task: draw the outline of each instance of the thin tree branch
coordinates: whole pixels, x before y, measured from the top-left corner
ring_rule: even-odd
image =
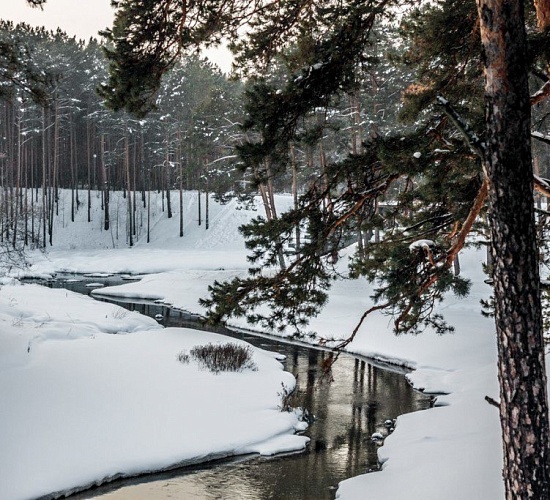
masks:
[[[500,404],[495,400],[492,398],[486,395],[484,399],[491,405],[497,407],[495,408],[500,408]]]
[[[373,312],[379,310],[389,307],[390,303],[386,303],[371,307],[371,308],[364,312],[355,328],[350,336],[335,347],[336,350],[341,350],[353,341],[355,337],[367,316]]]
[[[461,133],[466,141],[471,150],[483,160],[486,154],[486,146],[468,124],[453,107],[443,96],[437,96],[436,98],[438,105],[442,107],[444,112],[455,126]]]
[[[542,87],[530,97],[530,101],[531,105],[533,105],[537,104],[547,98],[550,94],[550,81],[546,81]]]

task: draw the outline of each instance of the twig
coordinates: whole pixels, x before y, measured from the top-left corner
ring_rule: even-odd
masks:
[[[484,399],[491,405],[497,407],[495,408],[500,408],[500,406],[498,402],[492,398],[486,395]]]
[[[358,323],[349,337],[334,348],[337,350],[341,350],[353,341],[361,326],[364,321],[368,315],[377,310],[385,309],[385,308],[389,307],[390,303],[386,303],[380,305],[374,306],[364,312]]]

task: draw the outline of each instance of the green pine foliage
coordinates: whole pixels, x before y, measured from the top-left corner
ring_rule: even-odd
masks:
[[[326,292],[335,278],[343,275],[372,282],[374,306],[393,316],[396,332],[417,332],[429,325],[439,333],[452,330],[433,308],[449,292],[463,296],[470,284],[452,271],[452,264],[468,233],[486,234],[483,224],[484,203],[476,198],[485,184],[480,160],[464,131],[456,127],[456,115],[481,142],[484,130],[482,72],[477,15],[474,3],[445,0],[420,4],[411,1],[412,9],[401,16],[398,28],[392,13],[393,1],[351,0],[331,4],[291,0],[262,5],[262,9],[240,0],[223,3],[211,0],[186,5],[191,22],[182,23],[181,13],[170,11],[158,25],[153,11],[151,24],[155,43],[145,43],[138,32],[149,28],[133,8],[155,9],[144,0],[121,0],[117,20],[110,36],[111,81],[101,92],[112,95],[110,105],[140,114],[148,110],[156,87],[175,55],[201,41],[229,36],[237,56],[238,74],[247,76],[243,120],[237,148],[240,169],[255,187],[288,186],[293,176],[303,188],[294,208],[287,213],[258,218],[242,228],[250,253],[250,276],[212,285],[209,298],[201,300],[212,322],[236,315],[271,328],[291,327],[302,332],[309,317],[316,315],[327,299]],[[533,32],[530,43],[533,72],[542,75],[547,35]],[[356,241],[357,249],[347,272],[338,263],[340,251]],[[127,70],[124,65],[143,53],[147,69]],[[237,26],[246,21],[246,33],[240,40],[235,37]],[[451,104],[446,108],[436,105],[436,96],[443,95]],[[220,22],[205,22],[216,6]],[[149,52],[158,58],[147,61]],[[454,118],[447,116],[452,105]]]
[[[29,26],[19,24],[17,32],[12,22],[0,21],[0,99],[11,99],[20,91],[38,103],[47,103],[49,95],[49,91],[55,83],[56,75],[46,66],[41,65],[37,58],[35,46],[29,39],[31,36],[36,39],[37,33]]]

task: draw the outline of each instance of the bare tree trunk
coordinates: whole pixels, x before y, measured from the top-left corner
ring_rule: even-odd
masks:
[[[127,197],[128,207],[127,223],[128,229],[128,238],[129,246],[132,247],[133,245],[133,232],[132,230],[133,226],[132,221],[133,213],[132,206],[131,183],[130,169],[129,148],[128,132],[125,130],[124,141],[124,157],[126,176],[127,189],[128,195]]]
[[[13,219],[13,227],[12,244],[13,248],[16,248],[17,242],[17,232],[19,208],[17,201],[19,199],[21,187],[20,182],[22,166],[22,156],[23,152],[22,145],[21,124],[22,114],[21,110],[18,110],[17,115],[17,120],[16,124],[17,128],[17,163],[16,180],[15,199],[12,203],[15,205]]]
[[[170,136],[167,132],[166,143],[166,155],[164,169],[165,167],[165,185],[167,205],[167,217],[172,219],[171,195],[171,172],[170,149]]]
[[[209,230],[209,192],[208,181],[206,181],[205,198],[205,230]]]
[[[355,97],[352,93],[350,96],[350,112],[351,116],[352,124],[350,128],[351,132],[351,151],[353,155],[357,155],[357,133],[356,122],[355,113],[356,115],[355,108]]]
[[[42,113],[42,226],[43,232],[43,247],[46,248],[46,232],[47,210],[47,178],[46,174],[47,160],[47,149],[46,151],[47,144],[46,121],[46,110],[43,106]]]
[[[354,114],[354,121],[356,133],[358,141],[358,154],[364,154],[363,133],[363,127],[361,121],[361,111],[359,95],[359,89],[354,94],[355,107]]]
[[[274,197],[274,189],[273,180],[269,159],[266,159],[265,163],[267,175],[267,196],[269,204],[271,216],[272,219],[277,219],[277,214],[276,207]],[[278,258],[281,269],[286,269],[286,264],[285,259],[282,249],[278,253]]]
[[[73,122],[71,117],[69,125],[69,145],[70,167],[71,194],[71,222],[74,222],[75,218],[75,186],[76,182],[75,169],[75,163],[76,165],[75,157],[76,151],[74,146],[75,144],[74,136],[75,134]]]
[[[507,499],[550,499],[549,427],[546,377],[539,284],[538,253],[535,230],[530,137],[530,108],[528,82],[526,37],[524,23],[524,6],[522,0],[477,0],[484,54],[487,137],[488,149],[484,163],[490,180],[490,215],[494,276],[495,314],[499,357],[498,370],[500,389],[500,416],[503,440],[504,460],[503,475]]]
[[[183,158],[181,152],[181,131],[178,127],[177,138],[178,136],[178,153],[177,157],[179,161],[179,222],[179,236],[183,238]]]
[[[28,247],[29,241],[28,242],[29,231],[29,219],[28,194],[29,185],[28,174],[28,169],[30,165],[32,169],[32,149],[30,146],[28,153],[26,166],[24,176],[25,193],[24,200],[24,208],[23,208],[25,220],[24,235],[24,245]]]
[[[201,203],[201,193],[200,186],[197,190],[198,198],[198,226],[201,226],[202,222]]]
[[[88,222],[91,222],[91,168],[92,160],[91,137],[91,131],[90,122],[88,121],[86,126],[87,138],[87,184],[88,182],[87,191],[88,196],[87,205],[87,218]],[[93,156],[94,160],[94,170],[95,168],[96,155],[94,152]]]
[[[58,105],[58,101],[56,98],[54,112],[54,127],[53,150],[53,165],[50,182],[50,214],[48,227],[49,245],[53,246],[53,228],[55,209],[57,205],[57,179],[59,156],[59,126]]]
[[[107,231],[110,229],[110,223],[109,186],[109,182],[106,169],[104,157],[105,157],[105,134],[101,134],[100,139],[100,181],[102,185],[104,207],[103,205],[104,215],[104,230]]]
[[[147,195],[147,243],[151,242],[150,241],[150,224],[151,206],[151,202],[150,198],[151,194],[151,173],[149,170],[149,187]]]
[[[266,186],[263,184],[259,184],[258,188],[260,193],[266,214],[266,217],[268,221],[272,219],[273,218],[270,205],[267,194]]]
[[[132,181],[133,187],[132,191],[133,201],[133,212],[132,221],[133,225],[132,229],[134,237],[137,239],[139,238],[137,228],[138,226],[136,222],[137,218],[137,209],[138,205],[137,200],[137,147],[134,142],[133,149],[133,162],[132,160],[133,168],[132,175],[133,183]]]
[[[290,147],[290,153],[292,169],[292,191],[294,206],[294,210],[298,209],[298,179],[296,159],[294,142],[291,142]],[[298,252],[300,251],[301,243],[301,235],[300,226],[301,225],[297,224],[295,230],[295,251]]]

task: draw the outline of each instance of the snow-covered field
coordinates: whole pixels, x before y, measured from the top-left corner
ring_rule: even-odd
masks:
[[[0,499],[24,498],[88,483],[106,476],[165,467],[176,462],[251,450],[266,450],[261,444],[273,436],[285,436],[285,442],[267,447],[269,452],[304,446],[304,439],[293,435],[296,416],[277,412],[279,384],[293,382],[271,355],[255,351],[259,371],[217,376],[178,363],[175,355],[195,343],[205,343],[205,335],[174,329],[159,330],[150,320],[120,312],[117,308],[62,292],[29,286],[6,285],[0,290],[1,335],[0,362]],[[414,385],[427,391],[444,393],[433,410],[399,417],[396,429],[379,450],[384,472],[355,477],[340,484],[338,495],[342,499],[442,500],[488,500],[502,498],[500,429],[497,410],[484,400],[485,395],[498,399],[494,325],[480,314],[479,300],[489,296],[490,288],[483,283],[480,252],[470,251],[461,256],[462,269],[473,281],[472,293],[462,302],[450,296],[440,308],[457,332],[440,337],[429,331],[416,337],[392,335],[389,317],[372,315],[347,350],[416,368],[409,376]],[[84,222],[59,224],[49,253],[32,255],[31,274],[40,275],[56,272],[117,272],[147,274],[141,281],[104,289],[100,293],[161,300],[188,311],[201,313],[196,298],[206,295],[208,283],[246,272],[246,252],[236,228],[258,212],[236,209],[234,201],[224,207],[211,202],[210,229],[196,225],[196,193],[186,193],[184,238],[179,238],[177,213],[171,221],[157,210],[150,245],[141,238],[134,248],[113,248],[113,235],[100,230],[100,213],[95,213],[97,228],[85,234]],[[325,310],[312,321],[310,329],[327,338],[346,337],[369,303],[370,288],[362,281],[337,281]],[[192,420],[198,407],[213,418]],[[216,407],[229,411],[232,417],[220,419]],[[290,204],[290,197],[279,196],[280,207]],[[114,336],[104,334],[113,330],[135,333]]]

